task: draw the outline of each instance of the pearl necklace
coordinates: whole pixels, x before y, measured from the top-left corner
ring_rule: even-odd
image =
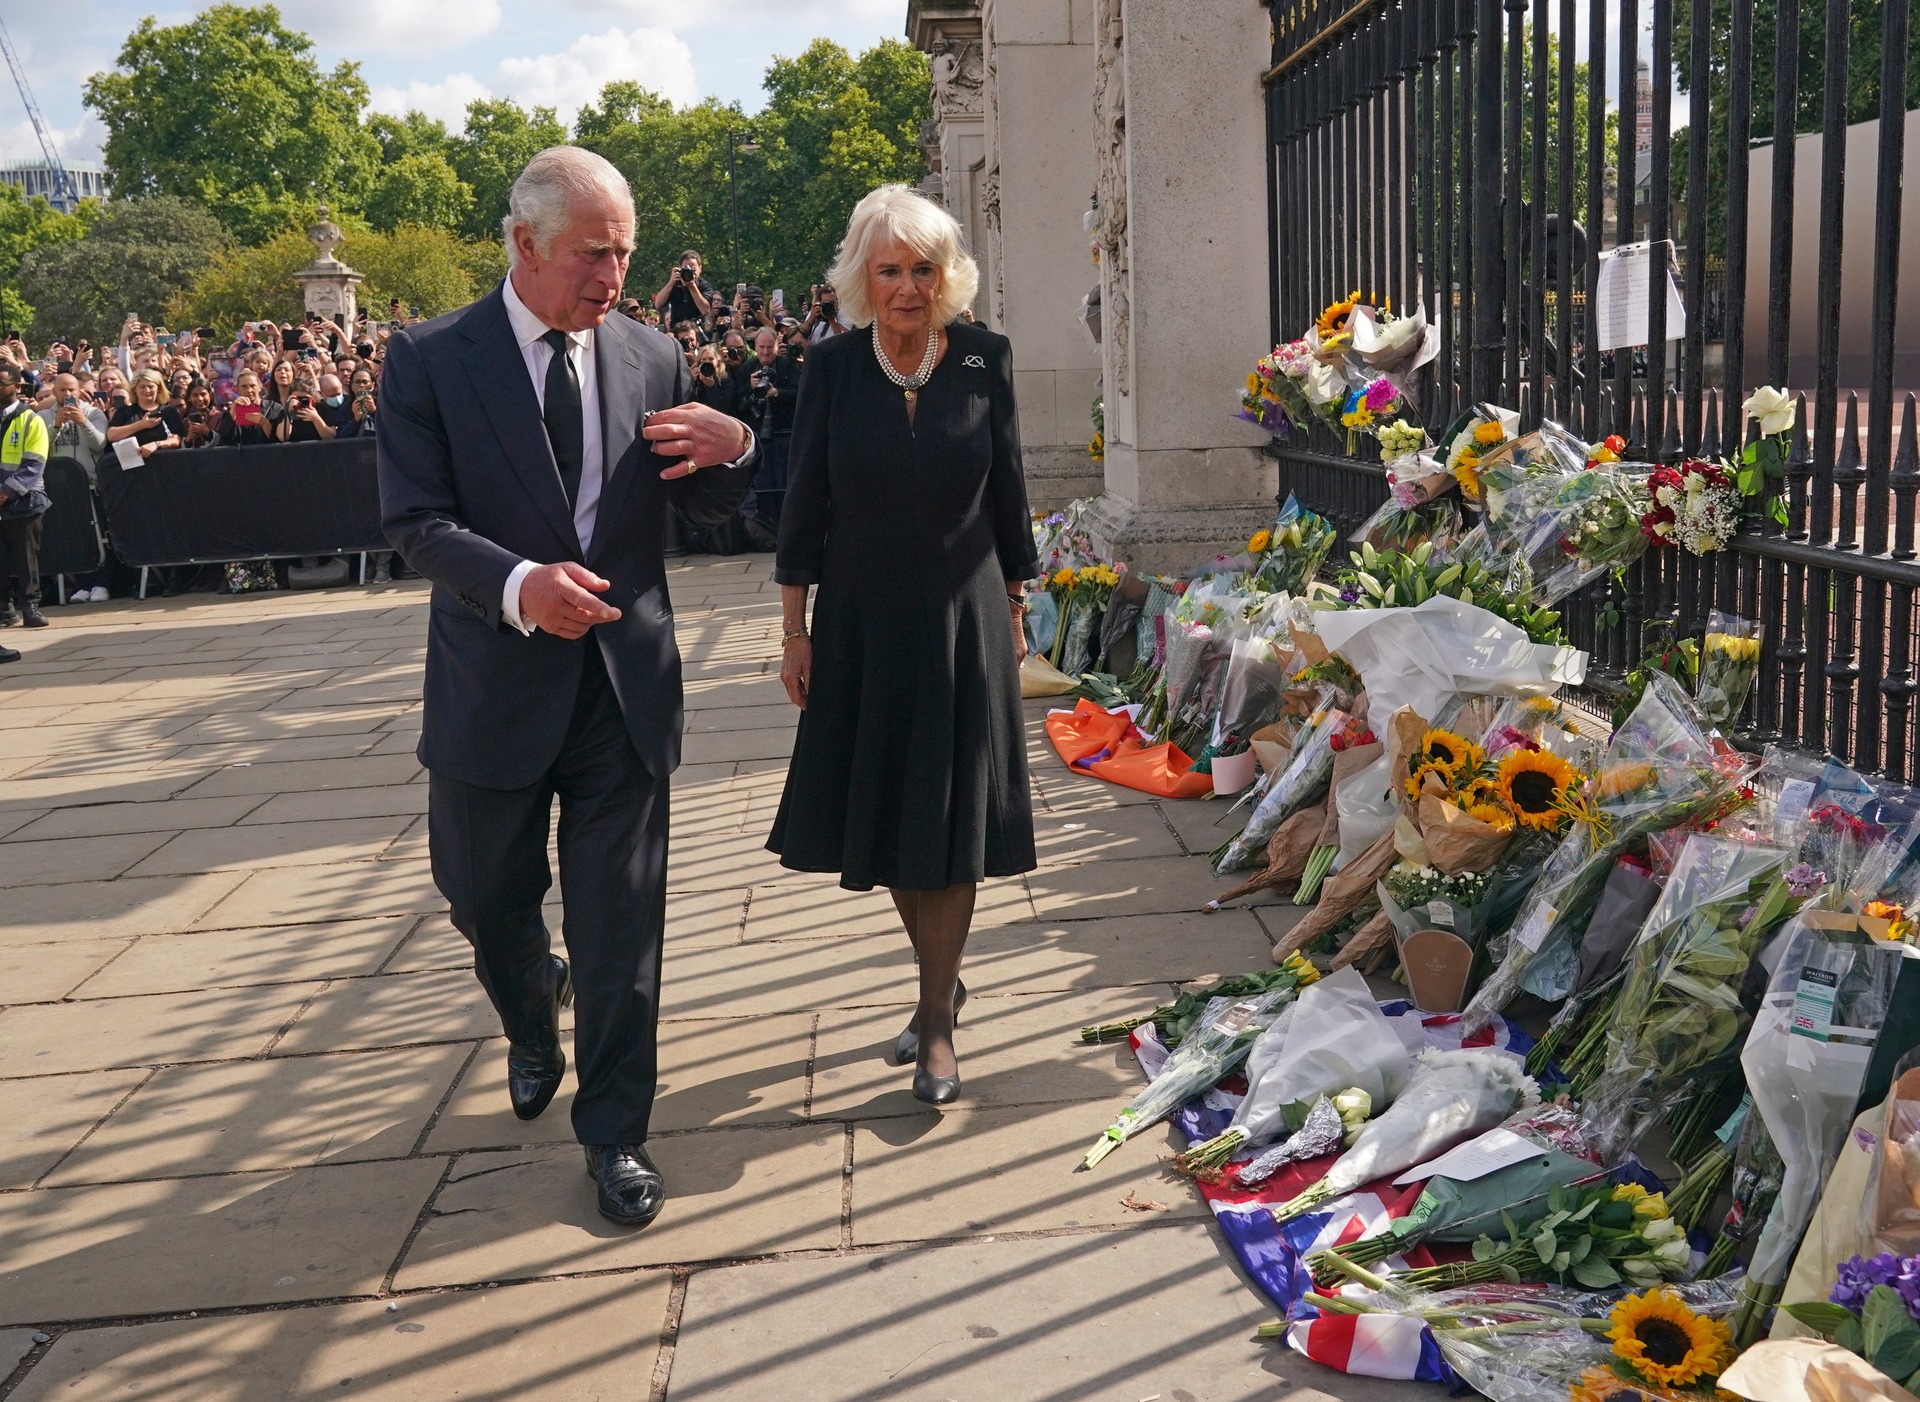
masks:
[[[907,405],[911,408],[916,401],[918,391],[927,383],[937,359],[939,342],[938,327],[930,328],[926,351],[918,368],[912,376],[903,375],[896,369],[883,348],[877,320],[873,323],[872,338],[876,358],[887,377],[903,390]]]

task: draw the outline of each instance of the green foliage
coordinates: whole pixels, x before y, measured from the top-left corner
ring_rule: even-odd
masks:
[[[359,122],[369,92],[356,64],[344,63],[322,73],[306,36],[285,27],[273,6],[248,8],[226,3],[213,5],[186,24],[164,27],[148,16],[127,36],[112,70],[94,75],[85,86],[85,103],[108,128],[104,156],[115,192],[121,198],[173,194],[213,209],[234,235],[249,241],[269,234],[321,199],[359,204],[381,156],[378,142]]]
[[[220,222],[200,204],[164,194],[146,199],[116,200],[102,208],[81,238],[41,247],[24,257],[19,274],[19,294],[34,308],[33,333],[38,340],[54,335],[88,338],[98,344],[115,342],[128,311],[152,322],[159,318],[170,300],[191,284],[200,271],[230,248],[232,241]]]
[[[474,206],[474,193],[440,152],[417,151],[402,156],[382,168],[367,199],[365,211],[369,223],[376,229],[391,230],[406,222],[456,232],[465,227]]]
[[[507,99],[476,100],[468,106],[464,131],[451,140],[449,158],[456,175],[472,190],[473,202],[460,231],[473,238],[498,238],[512,183],[532,156],[544,149],[567,142],[567,133],[551,107],[535,107],[530,111]]]
[[[0,186],[0,318],[7,326],[24,327],[32,321],[33,309],[19,292],[19,278],[24,259],[35,251],[81,239],[101,208],[94,201],[86,201],[74,215],[54,209],[44,198],[27,198],[16,186]]]
[[[1445,595],[1480,607],[1521,628],[1533,642],[1562,647],[1567,641],[1558,612],[1548,608],[1528,608],[1525,602],[1508,597],[1492,574],[1476,561],[1447,562],[1433,557],[1433,543],[1425,541],[1407,552],[1377,550],[1369,543],[1350,556],[1353,569],[1339,575],[1340,586],[1355,593],[1354,608],[1415,607],[1431,598]]]
[[[366,120],[366,129],[379,144],[382,163],[390,164],[410,155],[432,155],[449,156],[453,140],[444,123],[417,110],[411,110],[401,116],[373,113]]]
[[[603,87],[598,104],[588,103],[580,109],[575,121],[574,142],[592,150],[620,127],[639,123],[651,117],[672,115],[673,107],[669,100],[631,80],[614,80]]]
[[[389,231],[376,230],[357,220],[341,219],[347,237],[341,253],[366,279],[359,292],[360,302],[381,314],[392,297],[419,307],[430,317],[466,304],[497,280],[505,259],[499,245],[472,244],[444,229],[404,223]],[[176,324],[212,324],[225,335],[236,331],[243,321],[269,317],[284,321],[298,318],[303,309],[301,289],[292,275],[313,258],[313,249],[301,229],[290,228],[253,247],[231,250],[213,262],[166,310]]]

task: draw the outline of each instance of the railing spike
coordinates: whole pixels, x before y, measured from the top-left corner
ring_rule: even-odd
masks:
[[[1721,454],[1720,418],[1717,387],[1706,388],[1699,451],[1701,456],[1708,459],[1717,459]]]
[[[1678,391],[1669,387],[1665,395],[1664,431],[1659,451],[1659,461],[1670,463],[1680,461],[1684,455],[1679,428],[1680,408]]]

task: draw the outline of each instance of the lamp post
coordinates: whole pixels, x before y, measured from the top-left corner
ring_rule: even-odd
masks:
[[[737,134],[734,129],[728,128],[728,172],[731,206],[732,259],[735,284],[743,281],[740,247],[740,222],[735,160],[736,151],[747,154],[755,154],[761,149],[752,131]]]

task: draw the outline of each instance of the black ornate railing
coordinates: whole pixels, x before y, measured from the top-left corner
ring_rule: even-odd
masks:
[[[1324,305],[1355,290],[1400,309],[1420,306],[1440,329],[1441,353],[1410,388],[1436,431],[1463,406],[1486,400],[1519,410],[1524,430],[1553,417],[1592,441],[1619,432],[1635,458],[1660,461],[1737,452],[1750,428],[1740,405],[1757,384],[1790,385],[1802,396],[1787,465],[1784,527],[1756,507],[1729,549],[1701,558],[1665,548],[1567,602],[1567,624],[1603,688],[1637,664],[1654,623],[1700,635],[1715,608],[1761,621],[1767,638],[1759,680],[1738,729],[1744,740],[1783,740],[1909,782],[1917,774],[1915,499],[1920,490],[1920,436],[1911,384],[1895,384],[1904,123],[1910,94],[1908,4],[1839,0],[1323,0],[1271,0],[1275,45],[1268,74],[1271,329],[1275,342],[1299,335]],[[1668,342],[1664,298],[1652,297],[1646,347],[1602,356],[1590,298],[1605,247],[1650,239],[1655,288],[1673,266],[1689,313],[1682,338]],[[1275,441],[1283,496],[1290,490],[1350,530],[1385,499],[1380,465],[1348,456],[1339,436],[1320,430]],[[1849,175],[1872,180],[1872,266],[1844,263]],[[1818,147],[1819,201],[1795,203],[1796,136]],[[1872,165],[1848,170],[1848,126],[1878,120]],[[1771,145],[1764,225],[1748,216],[1756,148]],[[1810,368],[1789,358],[1795,304],[1816,345]],[[1817,278],[1795,283],[1795,239],[1815,239]],[[1765,266],[1765,324],[1748,325],[1748,286]]]

